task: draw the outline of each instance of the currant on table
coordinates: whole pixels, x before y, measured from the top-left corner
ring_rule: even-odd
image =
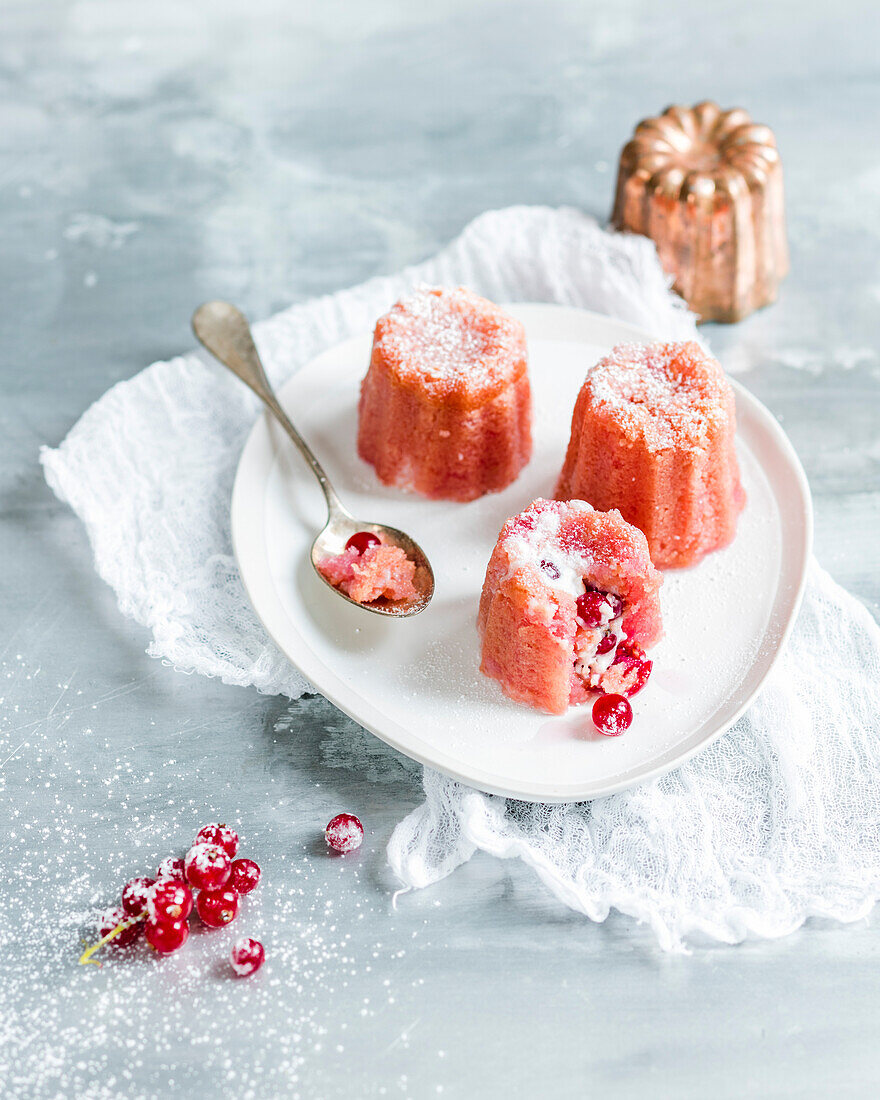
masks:
[[[334,850],[343,854],[359,848],[363,840],[364,830],[360,821],[355,815],[348,813],[340,813],[329,822],[325,829],[325,837],[328,845]]]
[[[189,919],[194,911],[198,912],[203,924],[210,928],[224,927],[238,916],[241,896],[254,890],[260,880],[261,870],[256,862],[248,858],[234,859],[239,847],[239,835],[230,825],[210,824],[199,830],[191,847],[184,858],[168,855],[159,865],[156,878],[142,876],[129,880],[122,889],[121,904],[104,911],[98,922],[99,940],[82,954],[80,963],[96,962],[92,957],[102,946],[127,947],[143,936],[150,948],[162,956],[175,952],[185,944],[190,932]],[[244,938],[234,947],[233,962],[240,956],[236,973],[243,975],[255,972],[262,964],[265,954],[259,941]]]
[[[240,894],[248,894],[258,885],[261,875],[261,869],[255,861],[247,858],[243,859],[236,859],[232,864],[229,885]]]
[[[160,922],[172,922],[187,919],[192,911],[194,902],[192,890],[185,884],[172,880],[164,880],[156,883],[151,890],[147,902],[146,909],[148,920]]]
[[[237,891],[229,887],[222,887],[214,889],[204,889],[199,892],[196,904],[198,913],[203,923],[212,928],[222,927],[234,920],[237,915],[239,906],[239,895]]]
[[[184,861],[185,874],[190,886],[199,889],[215,889],[223,886],[230,876],[232,861],[226,851],[221,847],[203,842],[197,842],[188,852]]]
[[[239,837],[236,831],[226,824],[212,824],[202,827],[196,836],[194,844],[204,843],[221,847],[231,859],[235,857],[239,844]]]
[[[165,879],[185,883],[186,879],[184,863],[184,859],[177,857],[169,856],[161,861],[157,870],[156,879],[161,880]]]
[[[232,967],[237,976],[247,976],[253,974],[262,966],[265,956],[263,945],[259,941],[252,938],[241,938],[234,943],[230,953]]]

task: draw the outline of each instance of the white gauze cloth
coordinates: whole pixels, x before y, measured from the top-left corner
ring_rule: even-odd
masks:
[[[867,912],[880,892],[880,631],[866,610],[813,563],[800,617],[785,653],[760,699],[732,731],[675,772],[630,791],[584,804],[544,806],[484,795],[426,769],[425,803],[397,826],[388,846],[389,863],[406,886],[423,887],[445,876],[477,851],[524,859],[563,903],[601,922],[613,907],[650,924],[662,946],[673,949],[697,934],[728,942],[786,934],[812,915],[853,921]],[[153,366],[113,388],[86,412],[59,448],[41,452],[48,484],[80,516],[87,528],[98,572],[114,588],[121,610],[151,630],[149,653],[184,669],[296,698],[310,687],[265,635],[246,598],[230,547],[229,502],[238,456],[259,409],[256,397],[197,352]],[[289,309],[254,327],[270,379],[279,386],[300,366],[339,340],[367,331],[396,298],[418,283],[467,285],[495,301],[549,301],[589,308],[671,338],[694,337],[693,319],[671,293],[650,241],[608,233],[577,211],[519,207],[483,214],[434,260]]]

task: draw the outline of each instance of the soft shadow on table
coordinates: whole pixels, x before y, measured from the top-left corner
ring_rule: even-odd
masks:
[[[442,881],[424,889],[396,894],[401,887],[382,856],[393,827],[422,801],[421,767],[390,748],[316,693],[293,701],[279,697],[272,700],[263,727],[266,769],[287,768],[319,787],[328,805],[358,813],[366,826],[373,853],[367,848],[340,857],[330,852],[318,827],[305,848],[311,858],[343,861],[347,866],[356,863],[365,882],[404,920],[439,922],[442,927],[464,929],[469,918],[479,914],[479,920],[501,938],[544,928],[568,929],[580,948],[598,954],[610,948],[641,958],[648,969],[676,965],[675,958],[661,952],[651,931],[614,912],[600,925],[560,903],[520,860],[499,860],[480,852]]]
[[[686,944],[689,954],[662,952],[651,929],[613,910],[605,921],[597,924],[558,901],[527,866],[519,860],[500,860],[481,852],[436,885],[394,896],[400,887],[381,855],[393,827],[422,801],[421,768],[361,728],[320,695],[306,695],[299,700],[273,699],[264,727],[269,768],[286,767],[304,775],[320,787],[332,805],[358,812],[367,827],[376,853],[366,849],[341,857],[329,852],[321,832],[317,830],[306,848],[311,858],[356,862],[365,881],[403,920],[438,922],[443,928],[465,936],[469,920],[475,919],[500,940],[553,927],[572,937],[572,947],[591,956],[601,956],[609,950],[636,958],[650,972],[689,973],[694,967],[725,965],[740,953],[758,959],[800,950],[799,941],[809,932],[827,932],[834,922],[811,920],[801,930],[782,940],[729,945],[695,937]]]
[[[389,747],[336,708],[320,694],[307,694],[296,700],[278,696],[272,699],[263,724],[263,766],[272,771],[283,768],[303,777],[320,790],[323,802],[335,812],[346,811],[356,813],[364,823],[369,844],[384,849],[394,825],[422,801],[421,767]],[[347,864],[358,863],[378,893],[390,898],[397,885],[384,860],[366,859],[366,848],[342,857]],[[327,847],[321,828],[317,828],[306,849],[311,857],[333,860],[340,858]]]

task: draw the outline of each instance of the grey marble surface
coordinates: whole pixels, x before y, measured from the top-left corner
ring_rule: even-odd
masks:
[[[775,128],[786,164],[793,268],[779,304],[735,327],[706,330],[721,359],[781,418],[804,462],[815,494],[817,555],[836,577],[880,613],[880,174],[876,13],[871,2],[688,3],[444,0],[440,3],[162,0],[6,0],[0,7],[0,685],[0,1094],[17,1097],[133,1097],[874,1096],[880,1086],[877,918],[844,928],[813,922],[786,940],[663,956],[647,931],[618,916],[597,927],[559,906],[523,867],[477,858],[438,887],[393,901],[383,848],[393,824],[420,799],[417,772],[316,696],[292,704],[177,673],[145,657],[146,633],[122,617],[109,590],[95,577],[82,527],[44,486],[36,461],[39,444],[58,442],[84,409],[113,383],[190,345],[188,314],[205,297],[232,297],[254,316],[428,256],[482,209],[518,202],[575,205],[604,218],[610,204],[616,152],[636,119],[675,100],[743,104]],[[77,967],[79,943],[97,906],[111,903],[123,881],[185,846],[200,823],[220,817],[237,821],[266,879],[233,929],[195,936],[180,955],[158,961],[139,951],[102,969]],[[324,855],[319,827],[339,808],[355,810],[369,826],[365,848],[343,862]],[[257,979],[233,982],[222,962],[234,932],[261,936],[270,959]]]

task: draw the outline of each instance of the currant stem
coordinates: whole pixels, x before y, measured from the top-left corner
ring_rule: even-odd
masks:
[[[93,964],[101,967],[103,963],[92,958],[92,955],[126,929],[141,920],[141,917],[136,917],[121,922],[114,928],[97,942],[87,949],[81,956],[79,960],[79,964]]]

